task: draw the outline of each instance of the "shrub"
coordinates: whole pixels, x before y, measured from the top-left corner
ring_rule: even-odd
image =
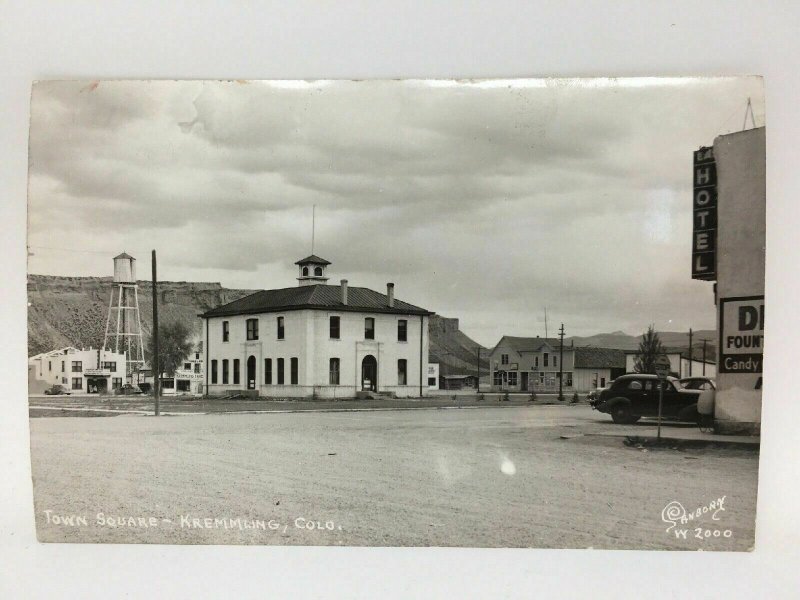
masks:
[[[572,398],[572,403],[578,403],[580,400],[579,395],[576,390],[573,395]]]
[[[508,391],[505,391],[502,397],[502,401],[508,401],[510,400],[510,396]]]
[[[532,391],[530,394],[529,401],[532,402],[536,400],[537,396],[535,391]]]
[[[480,402],[485,400],[485,396],[483,393],[479,393],[477,397],[477,401]]]

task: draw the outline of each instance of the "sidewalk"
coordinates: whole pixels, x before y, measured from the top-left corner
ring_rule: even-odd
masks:
[[[666,426],[662,425],[661,440],[667,444],[671,442],[683,445],[715,445],[745,447],[756,449],[760,448],[760,436],[750,436],[720,435],[709,432],[704,432],[694,426],[676,426],[672,423]],[[657,425],[653,423],[637,426],[623,426],[613,431],[584,433],[588,436],[630,438],[632,445],[640,444],[651,445],[657,440]]]

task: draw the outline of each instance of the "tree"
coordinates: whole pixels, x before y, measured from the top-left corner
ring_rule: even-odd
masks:
[[[175,371],[180,368],[184,360],[192,353],[193,349],[190,330],[185,324],[179,321],[174,321],[159,326],[159,369],[153,369],[154,372],[163,373],[170,377],[174,376]],[[148,343],[148,354],[151,358],[151,367],[153,362],[153,336],[151,336]]]
[[[650,325],[646,333],[642,335],[634,365],[634,371],[639,373],[656,374],[655,363],[657,357],[665,352],[659,337],[652,324]]]

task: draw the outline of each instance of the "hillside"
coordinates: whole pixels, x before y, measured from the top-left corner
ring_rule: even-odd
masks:
[[[112,285],[111,277],[65,277],[28,275],[28,350],[30,355],[70,345],[78,347],[101,347],[103,340]],[[200,340],[200,321],[197,314],[245,296],[257,290],[232,289],[224,288],[218,283],[174,282],[159,282],[159,323],[181,320],[195,332],[196,339]],[[477,349],[479,345],[459,330],[459,320],[433,316],[430,325],[430,361],[443,363],[442,373],[473,373],[477,371]],[[138,281],[138,292],[142,326],[145,336],[149,336],[152,322],[152,287],[150,281]],[[483,365],[484,373],[488,364],[484,352]]]
[[[637,350],[642,335],[629,335],[621,331],[599,334],[586,337],[576,337],[565,338],[565,343],[573,342],[575,346],[588,346],[612,348],[626,350]],[[695,330],[693,334],[692,346],[694,355],[699,359],[702,354],[703,342],[704,338],[708,340],[706,350],[708,359],[714,359],[716,348],[717,335],[715,330]],[[688,332],[660,332],[658,334],[664,346],[669,349],[677,349],[688,350],[689,344],[689,337]]]

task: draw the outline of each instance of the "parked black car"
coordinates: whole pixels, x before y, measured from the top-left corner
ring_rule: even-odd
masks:
[[[702,376],[696,376],[692,377],[688,377],[680,379],[681,386],[685,389],[697,390],[716,389],[716,387],[713,379]]]
[[[51,387],[45,390],[44,393],[46,395],[70,395],[71,392],[63,386],[58,384],[56,384]]]
[[[663,398],[662,417],[693,422],[698,422],[697,402],[701,391],[684,388],[676,378],[670,377],[662,382],[656,375],[644,374],[626,374],[616,379],[609,388],[603,389],[599,394],[597,399],[590,402],[591,406],[598,411],[610,414],[615,423],[634,423],[642,417],[654,417],[658,416],[659,393],[661,384],[665,386]]]

